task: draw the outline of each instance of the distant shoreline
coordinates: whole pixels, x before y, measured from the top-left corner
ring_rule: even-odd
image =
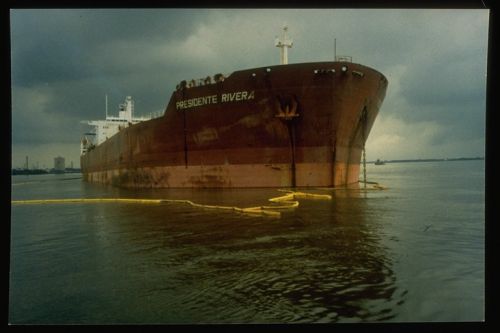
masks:
[[[480,160],[484,160],[484,157],[475,157],[471,158],[465,157],[459,158],[451,158],[429,159],[412,159],[390,160],[379,160],[382,164],[391,163],[399,163],[422,162],[440,162],[459,161]],[[12,169],[11,175],[29,175],[52,174],[62,174],[81,173],[81,169],[75,169],[67,169],[64,171],[60,171],[37,169]],[[367,161],[366,163],[370,164],[374,164],[378,161]]]
[[[430,159],[411,159],[391,160],[379,160],[379,162],[388,163],[399,163],[418,162],[441,162],[458,161],[479,160],[484,160],[484,157],[476,157],[470,158],[462,157],[460,158],[450,158]],[[378,161],[367,161],[367,163],[372,164],[373,164]]]
[[[63,171],[48,170],[40,169],[12,169],[11,174],[12,175],[31,175],[52,174],[67,174],[80,173],[82,169],[67,169]]]

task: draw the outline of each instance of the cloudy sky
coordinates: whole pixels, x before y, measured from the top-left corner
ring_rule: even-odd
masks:
[[[333,59],[333,40],[337,40],[337,55],[352,55],[353,61],[376,69],[385,75],[389,82],[387,95],[367,143],[367,160],[379,158],[388,159],[484,156],[487,61],[489,10],[475,9],[198,9],[12,9],[11,14],[12,137],[12,166],[23,166],[27,154],[31,163],[53,168],[53,158],[59,155],[79,167],[79,144],[82,133],[89,129],[80,120],[101,119],[105,116],[105,93],[108,97],[109,113],[118,114],[118,106],[128,94],[134,98],[136,116],[164,110],[177,83],[183,80],[243,69],[279,64],[279,51],[273,43],[285,22],[295,43],[289,53],[289,63],[328,61]]]

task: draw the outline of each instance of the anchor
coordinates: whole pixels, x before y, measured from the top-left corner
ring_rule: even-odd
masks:
[[[276,106],[277,112],[275,115],[276,118],[279,118],[284,120],[287,121],[291,120],[297,117],[299,117],[299,113],[298,115],[297,110],[298,103],[295,96],[291,98],[283,98],[283,99],[278,96],[278,97],[275,102]]]

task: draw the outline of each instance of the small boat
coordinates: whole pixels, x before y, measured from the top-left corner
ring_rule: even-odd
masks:
[[[379,159],[378,159],[373,163],[376,165],[383,165],[386,163],[384,162]]]

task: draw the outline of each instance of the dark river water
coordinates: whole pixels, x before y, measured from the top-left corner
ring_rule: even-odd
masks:
[[[276,218],[198,208],[183,204],[91,203],[11,204],[9,322],[13,324],[211,323],[263,323],[484,321],[485,283],[485,184],[484,161],[453,161],[368,165],[368,178],[388,187],[381,191],[337,190],[317,189],[315,193],[332,194],[332,200],[299,199],[300,207],[283,212],[282,218]],[[267,204],[267,198],[284,195],[275,189],[209,190],[127,190],[82,182],[79,174],[60,175],[12,176],[12,200],[68,198],[153,198],[188,199],[198,203],[246,207]]]

